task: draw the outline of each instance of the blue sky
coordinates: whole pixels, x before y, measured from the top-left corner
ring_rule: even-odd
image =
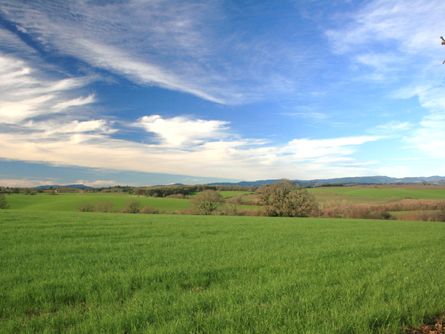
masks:
[[[427,0],[361,1],[222,1],[124,0],[108,1],[0,1],[0,185],[35,185],[47,183],[84,183],[92,185],[130,184],[135,185],[179,182],[194,183],[222,180],[248,180],[278,178],[306,179],[369,175],[408,176],[445,175],[445,64],[445,47],[440,45],[439,35],[445,34],[445,3]]]

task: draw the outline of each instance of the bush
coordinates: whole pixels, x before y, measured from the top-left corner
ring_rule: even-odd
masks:
[[[310,194],[307,190],[303,189],[288,181],[284,181],[282,182],[261,187],[258,191],[261,203],[264,207],[267,216],[273,216],[302,217],[316,215],[318,211],[318,205],[314,196]]]
[[[112,202],[104,201],[102,202],[96,202],[94,210],[97,212],[105,212],[103,213],[109,212],[113,212],[113,204]]]
[[[0,194],[0,209],[7,209],[9,208],[9,204],[8,203],[5,195],[4,194]]]
[[[90,203],[84,203],[86,204],[82,204],[79,208],[80,211],[83,212],[91,212],[95,211],[95,206]]]
[[[218,214],[223,215],[230,216],[234,216],[241,215],[237,204],[233,203],[226,203],[225,205],[221,207],[221,208],[218,212]]]
[[[138,201],[134,200],[131,200],[123,210],[124,213],[130,213],[135,214],[140,212],[140,204]]]
[[[337,218],[348,218],[371,219],[383,219],[387,220],[392,219],[396,219],[391,214],[385,205],[379,205],[357,204],[351,204],[346,202],[340,203],[327,204],[321,209],[320,215],[324,217]]]
[[[206,190],[199,193],[192,199],[192,203],[196,212],[200,214],[209,215],[215,212],[218,208],[224,201],[221,195],[217,191],[213,190]]]

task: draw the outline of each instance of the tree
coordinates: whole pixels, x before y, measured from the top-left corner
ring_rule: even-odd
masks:
[[[261,202],[264,206],[267,215],[270,216],[305,217],[315,214],[318,210],[318,205],[314,196],[310,194],[307,190],[303,189],[288,181],[283,181],[275,184],[264,186],[258,189],[258,193],[260,197]]]
[[[208,215],[212,214],[223,202],[223,198],[217,191],[213,190],[206,190],[197,194],[192,200],[193,205],[197,212],[201,214]]]
[[[6,199],[6,196],[4,194],[0,194],[0,209],[8,209],[9,207],[9,205]]]

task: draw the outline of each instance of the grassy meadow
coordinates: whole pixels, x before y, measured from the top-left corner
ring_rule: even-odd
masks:
[[[0,210],[0,332],[7,333],[274,333],[400,333],[404,327],[416,325],[445,310],[445,223],[357,220],[165,215],[143,215],[13,210]]]
[[[138,201],[142,207],[149,207],[157,210],[161,213],[180,213],[191,208],[191,200],[193,196],[187,198],[157,197],[151,197],[132,195],[125,193],[95,193],[82,192],[78,193],[40,194],[35,195],[17,194],[6,195],[11,209],[30,211],[80,211],[82,206],[89,204],[108,204],[112,212],[121,212],[130,201]],[[311,188],[307,190],[314,195],[320,204],[333,203],[344,203],[353,205],[360,204],[375,204],[392,203],[403,200],[445,200],[445,187],[433,186],[414,186],[362,186],[340,187],[327,187]],[[255,211],[259,209],[257,196],[254,192],[244,191],[218,191],[226,201],[238,198],[242,204],[238,205],[240,210]]]
[[[382,185],[376,186],[355,186],[333,187],[326,187],[312,188],[308,190],[321,202],[336,201],[344,201],[354,203],[378,203],[408,199],[439,200],[445,200],[445,187],[443,186],[406,185]]]
[[[30,195],[20,194],[13,194],[6,196],[11,209],[26,211],[80,211],[81,207],[87,204],[109,204],[112,211],[122,211],[127,204],[133,200],[140,202],[141,206],[148,206],[166,213],[171,213],[189,208],[190,206],[190,199],[164,198],[160,198],[130,195],[126,193],[62,193],[57,195],[45,194]]]

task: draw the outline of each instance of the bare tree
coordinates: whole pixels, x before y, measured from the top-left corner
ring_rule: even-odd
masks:
[[[258,191],[261,201],[264,206],[267,215],[272,216],[303,217],[313,215],[318,212],[318,205],[314,196],[305,189],[299,187],[288,181],[282,181],[282,182],[261,187]]]
[[[212,214],[223,202],[223,198],[217,191],[213,190],[206,190],[197,194],[192,200],[193,205],[196,211],[201,214],[208,215]]]

